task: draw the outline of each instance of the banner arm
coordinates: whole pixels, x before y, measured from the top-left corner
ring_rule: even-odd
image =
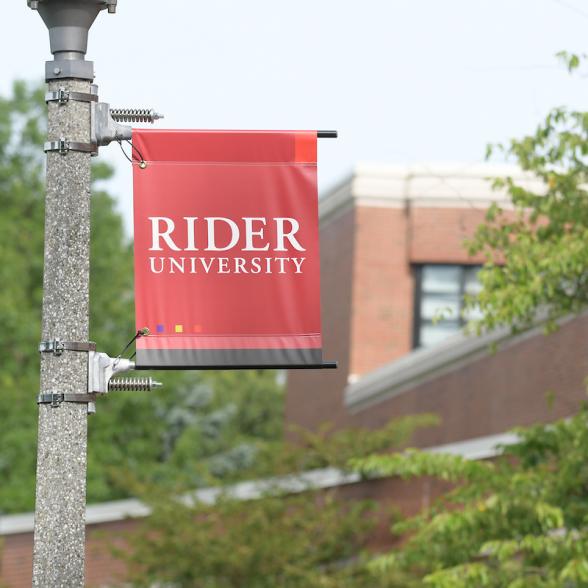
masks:
[[[197,365],[175,366],[141,365],[135,365],[135,371],[145,371],[150,370],[155,371],[178,370],[196,371],[217,370],[249,370],[272,369],[298,370],[301,369],[338,369],[338,361],[325,361],[320,364],[296,365],[233,365],[229,366],[225,365],[195,366]]]

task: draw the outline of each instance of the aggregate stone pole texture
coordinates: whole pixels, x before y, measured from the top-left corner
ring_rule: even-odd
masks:
[[[39,405],[37,476],[33,568],[33,587],[84,587],[84,567],[87,448],[87,404],[62,403],[57,409],[47,405]],[[88,341],[89,331],[90,182],[91,178],[90,154],[71,151],[64,155],[54,152],[47,153],[47,188],[46,193],[44,282],[42,328],[42,340]],[[60,357],[46,352],[41,355],[41,392],[87,393],[87,353],[65,351]],[[48,140],[67,139],[86,143],[90,142],[90,107],[88,103],[71,101],[63,105],[53,102],[48,105]],[[62,80],[48,84],[51,92],[63,87],[72,91],[90,93],[90,82],[76,80]]]

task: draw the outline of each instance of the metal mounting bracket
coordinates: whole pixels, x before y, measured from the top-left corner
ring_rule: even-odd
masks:
[[[64,351],[88,352],[96,350],[96,343],[92,342],[84,342],[62,341],[59,338],[52,341],[41,341],[39,345],[39,353],[52,353],[57,356],[61,356]]]
[[[110,104],[102,102],[98,102],[91,105],[91,140],[98,146],[105,146],[114,141],[130,140],[132,137],[132,127],[120,124],[113,119],[110,112]]]
[[[58,141],[46,142],[45,147],[45,152],[56,151],[64,155],[69,151],[88,152],[96,156],[99,147],[108,145],[114,141],[130,140],[132,136],[132,127],[118,123],[111,115],[110,104],[103,102],[98,102],[98,87],[92,84],[91,93],[70,92],[63,88],[59,88],[58,91],[48,92],[45,97],[46,102],[58,102],[61,106],[71,100],[90,103],[91,129],[91,143],[84,143],[69,141],[63,138]]]
[[[134,369],[135,363],[127,359],[109,357],[106,353],[91,351],[88,357],[88,393],[107,394],[109,390],[108,383],[114,374],[127,371]]]
[[[93,394],[106,394],[110,391],[150,391],[161,386],[161,384],[151,378],[129,378],[113,379],[113,375],[135,369],[135,363],[130,360],[118,357],[113,359],[106,354],[93,351],[89,353],[88,374],[88,393]]]
[[[112,379],[113,375],[135,369],[135,365],[133,361],[119,357],[111,358],[106,353],[96,352],[96,344],[92,342],[81,342],[61,341],[57,339],[53,341],[42,341],[39,346],[39,352],[44,353],[53,353],[57,356],[61,356],[64,351],[79,351],[88,353],[88,380],[86,393],[67,394],[54,391],[45,391],[40,393],[37,398],[37,404],[50,404],[52,408],[57,408],[64,402],[88,404],[88,414],[94,414],[96,410],[95,403],[97,397],[106,394],[110,391],[150,391],[162,385],[151,378],[126,378]]]

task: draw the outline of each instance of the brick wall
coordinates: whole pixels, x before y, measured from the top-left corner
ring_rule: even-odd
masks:
[[[355,254],[352,274],[353,282],[353,294],[351,322],[351,353],[350,374],[363,374],[407,353],[411,349],[413,281],[409,255],[409,209],[361,207],[356,211],[355,240]]]
[[[422,208],[417,206],[411,208],[409,217],[410,221],[410,263],[456,263],[483,262],[483,257],[472,258],[468,256],[464,246],[464,241],[472,237],[477,227],[484,222],[485,209],[481,209],[469,207],[457,208]]]
[[[504,432],[516,427],[555,420],[575,413],[586,397],[584,379],[588,374],[588,354],[585,349],[588,338],[588,316],[584,315],[563,324],[558,331],[548,336],[539,333],[532,336],[524,336],[500,346],[496,352],[484,350],[475,357],[432,377],[372,406],[348,415],[345,425],[364,426],[369,428],[383,426],[390,418],[417,413],[436,413],[441,419],[441,426],[419,431],[413,439],[414,445],[424,447],[440,445]]]

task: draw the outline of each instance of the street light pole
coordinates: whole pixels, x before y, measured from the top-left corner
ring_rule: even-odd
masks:
[[[52,586],[80,587],[84,585],[87,446],[87,416],[92,397],[88,395],[88,352],[94,348],[88,343],[89,331],[90,192],[92,143],[91,104],[95,99],[93,64],[85,59],[89,29],[102,9],[115,12],[117,0],[29,0],[28,5],[39,12],[49,30],[51,49],[55,59],[46,63],[46,80],[48,84],[48,108],[47,179],[45,214],[45,242],[41,358],[41,398],[53,398],[51,402],[40,401],[39,412],[37,476],[33,568],[33,586],[46,588]]]

